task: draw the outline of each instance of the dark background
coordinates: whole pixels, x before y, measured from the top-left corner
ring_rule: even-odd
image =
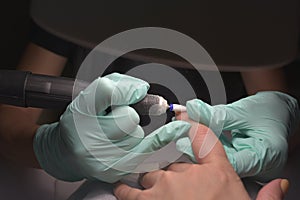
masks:
[[[0,23],[1,27],[0,38],[0,50],[1,60],[0,69],[13,69],[15,68],[27,42],[28,42],[28,34],[30,21],[29,16],[29,0],[12,0],[11,1],[7,1],[1,3],[0,12]],[[300,187],[299,182],[300,159],[299,144],[297,149],[296,147],[291,151],[288,166],[283,174],[284,177],[288,177],[291,181],[291,189],[287,199],[294,199],[293,197],[299,196],[300,192],[296,190]],[[285,71],[288,78],[289,89],[291,94],[299,99],[300,95],[300,61],[299,57],[292,63],[284,67]],[[297,134],[300,134],[299,130]]]
[[[21,1],[14,0],[2,2],[0,9],[0,25],[1,29],[0,36],[0,48],[1,62],[0,67],[5,68],[14,69],[16,66],[24,48],[28,40],[29,20],[29,0],[23,0]]]
[[[1,60],[0,69],[14,69],[18,62],[28,40],[28,35],[30,22],[29,13],[29,0],[23,0],[21,1],[14,0],[2,2],[0,9],[0,25],[1,29],[0,36],[0,50]],[[300,97],[300,80],[299,75],[300,71],[299,64],[300,60],[296,60],[284,68],[288,78],[289,86],[291,94],[297,97]]]

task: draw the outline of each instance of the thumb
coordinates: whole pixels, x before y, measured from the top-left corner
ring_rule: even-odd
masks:
[[[71,104],[72,110],[79,111],[77,112],[92,115],[103,115],[106,109],[110,106],[117,106],[128,105],[133,104],[143,99],[147,93],[149,87],[148,83],[140,79],[129,76],[116,73],[114,73],[100,78],[100,77],[95,80],[84,90],[77,96]]]
[[[257,196],[256,200],[282,200],[287,192],[289,185],[289,184],[288,180],[284,179],[275,179],[263,187],[259,192]]]
[[[204,125],[193,121],[189,119],[187,113],[182,113],[178,115],[177,114],[176,118],[188,122],[192,125],[189,131],[189,136],[192,144],[192,148],[197,161],[200,163],[204,163],[213,162],[216,160],[220,160],[220,158],[224,158],[227,159],[226,154],[222,145],[218,138],[211,129]]]

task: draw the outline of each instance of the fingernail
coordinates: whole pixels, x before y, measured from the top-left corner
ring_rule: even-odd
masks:
[[[281,191],[282,189],[283,194],[286,194],[289,188],[289,181],[286,179],[282,179],[280,183]]]

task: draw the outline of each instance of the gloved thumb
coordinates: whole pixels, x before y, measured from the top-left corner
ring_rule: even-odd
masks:
[[[71,104],[71,110],[90,115],[102,115],[106,113],[105,110],[110,106],[121,106],[133,104],[143,99],[147,93],[148,89],[150,87],[148,83],[140,79],[125,75],[116,73],[114,73],[104,77],[98,78],[91,83],[88,87],[77,96]]]
[[[260,190],[256,199],[257,200],[282,200],[287,192],[288,190],[289,184],[288,180],[284,179],[275,179],[266,185]]]

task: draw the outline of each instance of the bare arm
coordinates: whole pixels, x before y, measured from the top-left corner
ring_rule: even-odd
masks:
[[[284,72],[282,68],[277,68],[279,69],[265,69],[257,70],[242,72],[241,74],[248,94],[251,95],[256,93],[259,91],[265,91],[270,90],[274,91],[274,90],[283,92],[287,92],[287,85],[285,76]]]
[[[0,105],[0,155],[13,162],[32,167],[40,167],[35,157],[33,150],[33,138],[38,127],[37,123],[36,123],[43,109],[31,108],[23,108],[5,105]],[[30,71],[34,73],[53,75],[59,75],[61,74],[67,60],[66,58],[53,53],[30,42],[27,47],[21,60],[17,68],[19,70],[23,70]]]

